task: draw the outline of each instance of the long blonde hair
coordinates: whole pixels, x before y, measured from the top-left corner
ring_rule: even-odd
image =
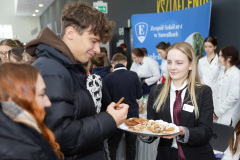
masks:
[[[190,94],[191,100],[193,104],[195,112],[195,114],[196,120],[199,116],[199,112],[196,100],[195,91],[195,87],[199,87],[203,85],[200,82],[200,80],[198,72],[196,57],[192,47],[189,43],[185,42],[178,42],[174,44],[168,49],[168,52],[173,49],[175,49],[179,50],[185,54],[188,58],[189,62],[192,62],[192,70],[190,70],[187,77],[188,83],[187,87],[188,91]],[[155,108],[157,112],[159,112],[161,107],[165,103],[169,93],[171,81],[171,77],[170,76],[168,72],[168,74],[165,83],[160,93],[155,102],[153,107]]]

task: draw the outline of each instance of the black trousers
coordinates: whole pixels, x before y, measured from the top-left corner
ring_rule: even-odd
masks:
[[[158,152],[156,160],[178,160],[178,149],[174,148],[171,148],[170,151],[166,152],[162,151],[164,152],[160,153],[162,152]]]
[[[126,160],[135,160],[136,152],[136,143],[137,135],[128,132],[122,131],[124,130],[117,129],[116,133],[108,139],[108,147],[111,160],[116,160],[116,155],[117,149],[122,137],[123,133],[125,133],[126,147],[125,146],[126,152]]]

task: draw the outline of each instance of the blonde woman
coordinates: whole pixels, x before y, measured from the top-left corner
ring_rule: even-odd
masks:
[[[194,52],[190,44],[183,42],[178,42],[170,47],[167,56],[167,64],[168,74],[165,83],[155,86],[151,91],[149,95],[147,114],[148,119],[158,120],[161,119],[170,123],[173,123],[179,126],[180,132],[176,134],[162,137],[159,142],[158,149],[157,160],[198,160],[206,159],[211,160],[215,159],[213,151],[209,141],[212,137],[212,117],[213,111],[212,92],[210,87],[201,84],[199,78],[196,59]],[[150,137],[147,142],[151,143],[155,138]]]

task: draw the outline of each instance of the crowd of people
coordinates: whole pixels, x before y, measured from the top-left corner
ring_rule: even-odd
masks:
[[[207,37],[204,41],[204,47],[206,55],[197,62],[196,56],[191,45],[186,42],[179,42],[172,44],[165,42],[159,42],[156,46],[156,50],[162,60],[160,69],[157,61],[149,57],[146,48],[134,48],[131,52],[132,63],[130,70],[127,70],[127,44],[122,44],[118,47],[110,61],[106,48],[100,47],[100,43],[105,43],[112,39],[113,31],[113,22],[107,20],[105,15],[94,8],[82,2],[67,3],[62,12],[61,21],[61,37],[58,36],[47,27],[42,30],[37,38],[24,45],[18,40],[6,39],[0,42],[0,127],[0,159],[53,160],[57,159],[96,160],[116,159],[116,153],[123,134],[125,134],[126,144],[126,160],[135,160],[137,135],[116,128],[127,118],[139,117],[139,105],[136,100],[148,96],[147,111],[147,119],[157,120],[161,119],[167,122],[176,124],[181,132],[161,137],[158,147],[157,160],[170,160],[215,159],[213,149],[209,143],[213,134],[213,122],[235,127],[223,159],[240,159],[240,86],[239,53],[235,47],[229,46],[221,48],[217,53],[218,38],[213,36]],[[155,141],[157,137],[147,136],[139,136],[142,141],[150,144]],[[118,107],[116,103],[124,96],[123,102]]]

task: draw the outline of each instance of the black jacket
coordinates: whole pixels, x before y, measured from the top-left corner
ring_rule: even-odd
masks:
[[[102,142],[113,134],[117,127],[115,122],[112,116],[105,112],[103,112],[96,114],[94,103],[85,85],[86,75],[85,71],[80,63],[78,63],[72,58],[72,54],[64,42],[56,36],[53,32],[47,28],[42,31],[37,39],[28,43],[26,48],[28,53],[32,55],[36,54],[38,58],[33,64],[40,72],[43,77],[46,84],[46,93],[52,103],[51,107],[46,109],[46,115],[45,122],[50,129],[54,132],[57,142],[60,144],[61,150],[64,153],[65,159],[82,159],[87,160],[94,159],[106,159],[106,156]]]
[[[32,128],[22,123],[19,123],[14,121],[9,117],[2,112],[2,108],[0,103],[0,159],[3,160],[53,160],[57,160],[58,159],[54,152],[50,146],[45,140],[42,136],[42,135]]]
[[[213,113],[213,109],[212,92],[210,87],[206,86],[202,86],[195,89],[196,95],[196,99],[199,111],[199,118],[195,120],[195,115],[194,110],[192,113],[187,111],[181,110],[181,114],[180,125],[186,127],[189,131],[189,139],[187,143],[181,143],[182,149],[185,156],[187,160],[204,160],[202,159],[211,160],[216,160],[214,155],[213,150],[209,142],[212,137],[212,129],[213,121],[212,117]],[[160,84],[153,87],[149,95],[147,109],[147,118],[157,120],[161,119],[169,123],[172,123],[171,119],[170,108],[170,92],[165,103],[161,107],[159,112],[153,109],[153,105],[160,93],[164,84]],[[167,154],[170,154],[170,151],[172,143],[172,139],[167,139],[161,138],[158,147],[158,157],[161,157]],[[183,104],[187,104],[193,106],[188,90],[187,89],[183,103]]]
[[[107,66],[105,67],[99,67],[92,69],[92,73],[95,74],[99,75],[99,77],[100,75],[103,80],[110,72],[111,66]]]

